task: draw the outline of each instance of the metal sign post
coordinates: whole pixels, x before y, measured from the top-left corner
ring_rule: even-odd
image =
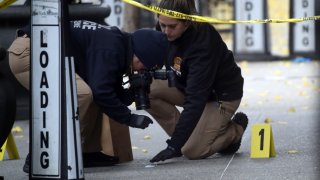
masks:
[[[121,29],[123,28],[123,24],[124,10],[124,2],[121,1],[123,0],[104,0],[104,3],[110,6],[111,7],[111,11],[110,15],[106,20],[107,23],[112,26],[116,26]]]
[[[68,44],[67,36],[69,25],[67,9],[67,2],[62,0],[33,0],[31,6],[31,49],[32,47],[31,56],[31,125],[31,167],[29,175],[29,179],[84,179],[82,160],[82,153],[80,143],[79,119],[77,113],[77,98],[75,88],[75,75],[72,66],[72,57],[68,57],[67,42]]]

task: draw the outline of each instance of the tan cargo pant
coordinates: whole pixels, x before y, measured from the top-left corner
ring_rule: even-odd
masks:
[[[184,156],[190,159],[200,159],[208,157],[233,144],[239,141],[243,134],[243,130],[241,126],[230,120],[238,108],[241,100],[237,100],[235,101],[227,102],[225,101],[220,103],[216,102],[211,102],[207,103],[198,123],[187,141],[181,150]],[[182,107],[184,102],[184,95],[177,89],[168,87],[168,84],[166,80],[154,80],[151,86],[150,101],[151,109],[147,110],[160,125],[170,137],[173,134],[175,127],[179,120],[180,112],[176,106]]]
[[[81,77],[76,74],[77,93],[80,118],[81,137],[82,145],[82,152],[97,152],[102,150],[101,142],[100,142],[102,122],[102,114],[99,110],[97,106],[93,102],[93,98],[91,90],[89,86],[85,83]],[[11,70],[17,79],[25,88],[29,90],[30,64],[30,38],[26,36],[16,38],[11,45],[8,50],[9,54],[9,63]]]

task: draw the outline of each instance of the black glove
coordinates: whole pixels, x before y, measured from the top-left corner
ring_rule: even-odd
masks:
[[[174,157],[178,157],[182,156],[181,152],[176,150],[174,150],[176,149],[170,146],[167,147],[167,148],[163,150],[150,160],[151,163],[155,162],[162,161],[173,158]]]
[[[131,114],[130,119],[128,123],[129,126],[131,127],[144,129],[150,125],[148,124],[153,124],[153,121],[147,116],[143,115]]]

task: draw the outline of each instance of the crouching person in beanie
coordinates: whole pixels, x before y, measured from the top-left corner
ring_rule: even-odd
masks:
[[[80,121],[82,147],[83,153],[84,167],[93,167],[113,165],[119,161],[118,157],[109,156],[101,152],[102,148],[101,143],[101,130],[102,126],[101,113],[105,113],[110,118],[118,122],[134,128],[146,129],[153,122],[148,116],[133,114],[127,106],[131,104],[134,98],[130,90],[123,88],[123,76],[136,71],[158,67],[162,67],[167,50],[168,42],[164,33],[149,29],[141,29],[131,33],[122,32],[118,28],[102,25],[90,21],[80,20],[70,22],[70,27],[72,46],[72,54],[75,58],[76,79],[77,87]],[[17,31],[17,37],[9,49],[9,57],[10,67],[19,82],[29,90],[30,44],[30,25],[25,28]],[[25,173],[29,171],[29,156],[28,154],[24,168]]]

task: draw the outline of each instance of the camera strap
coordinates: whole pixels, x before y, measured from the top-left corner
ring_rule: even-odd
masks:
[[[165,57],[168,57],[164,60],[166,69],[170,69],[170,68],[173,64],[173,60],[174,54],[172,53],[175,53],[177,48],[177,47],[173,45],[170,43],[169,42],[169,47],[167,49],[167,56]]]
[[[125,74],[123,75],[123,79],[122,86],[123,86],[129,83],[130,79],[129,81],[129,77],[133,72],[132,67],[134,52],[133,54],[132,38],[131,34],[127,33],[126,32],[126,37],[128,41],[127,42],[127,48],[126,61]],[[125,80],[127,81],[124,81]]]
[[[131,34],[127,34],[128,39],[127,48],[127,52],[126,61],[127,59],[126,66],[126,76],[128,76],[133,73],[132,67],[134,52],[133,54],[132,38]]]

